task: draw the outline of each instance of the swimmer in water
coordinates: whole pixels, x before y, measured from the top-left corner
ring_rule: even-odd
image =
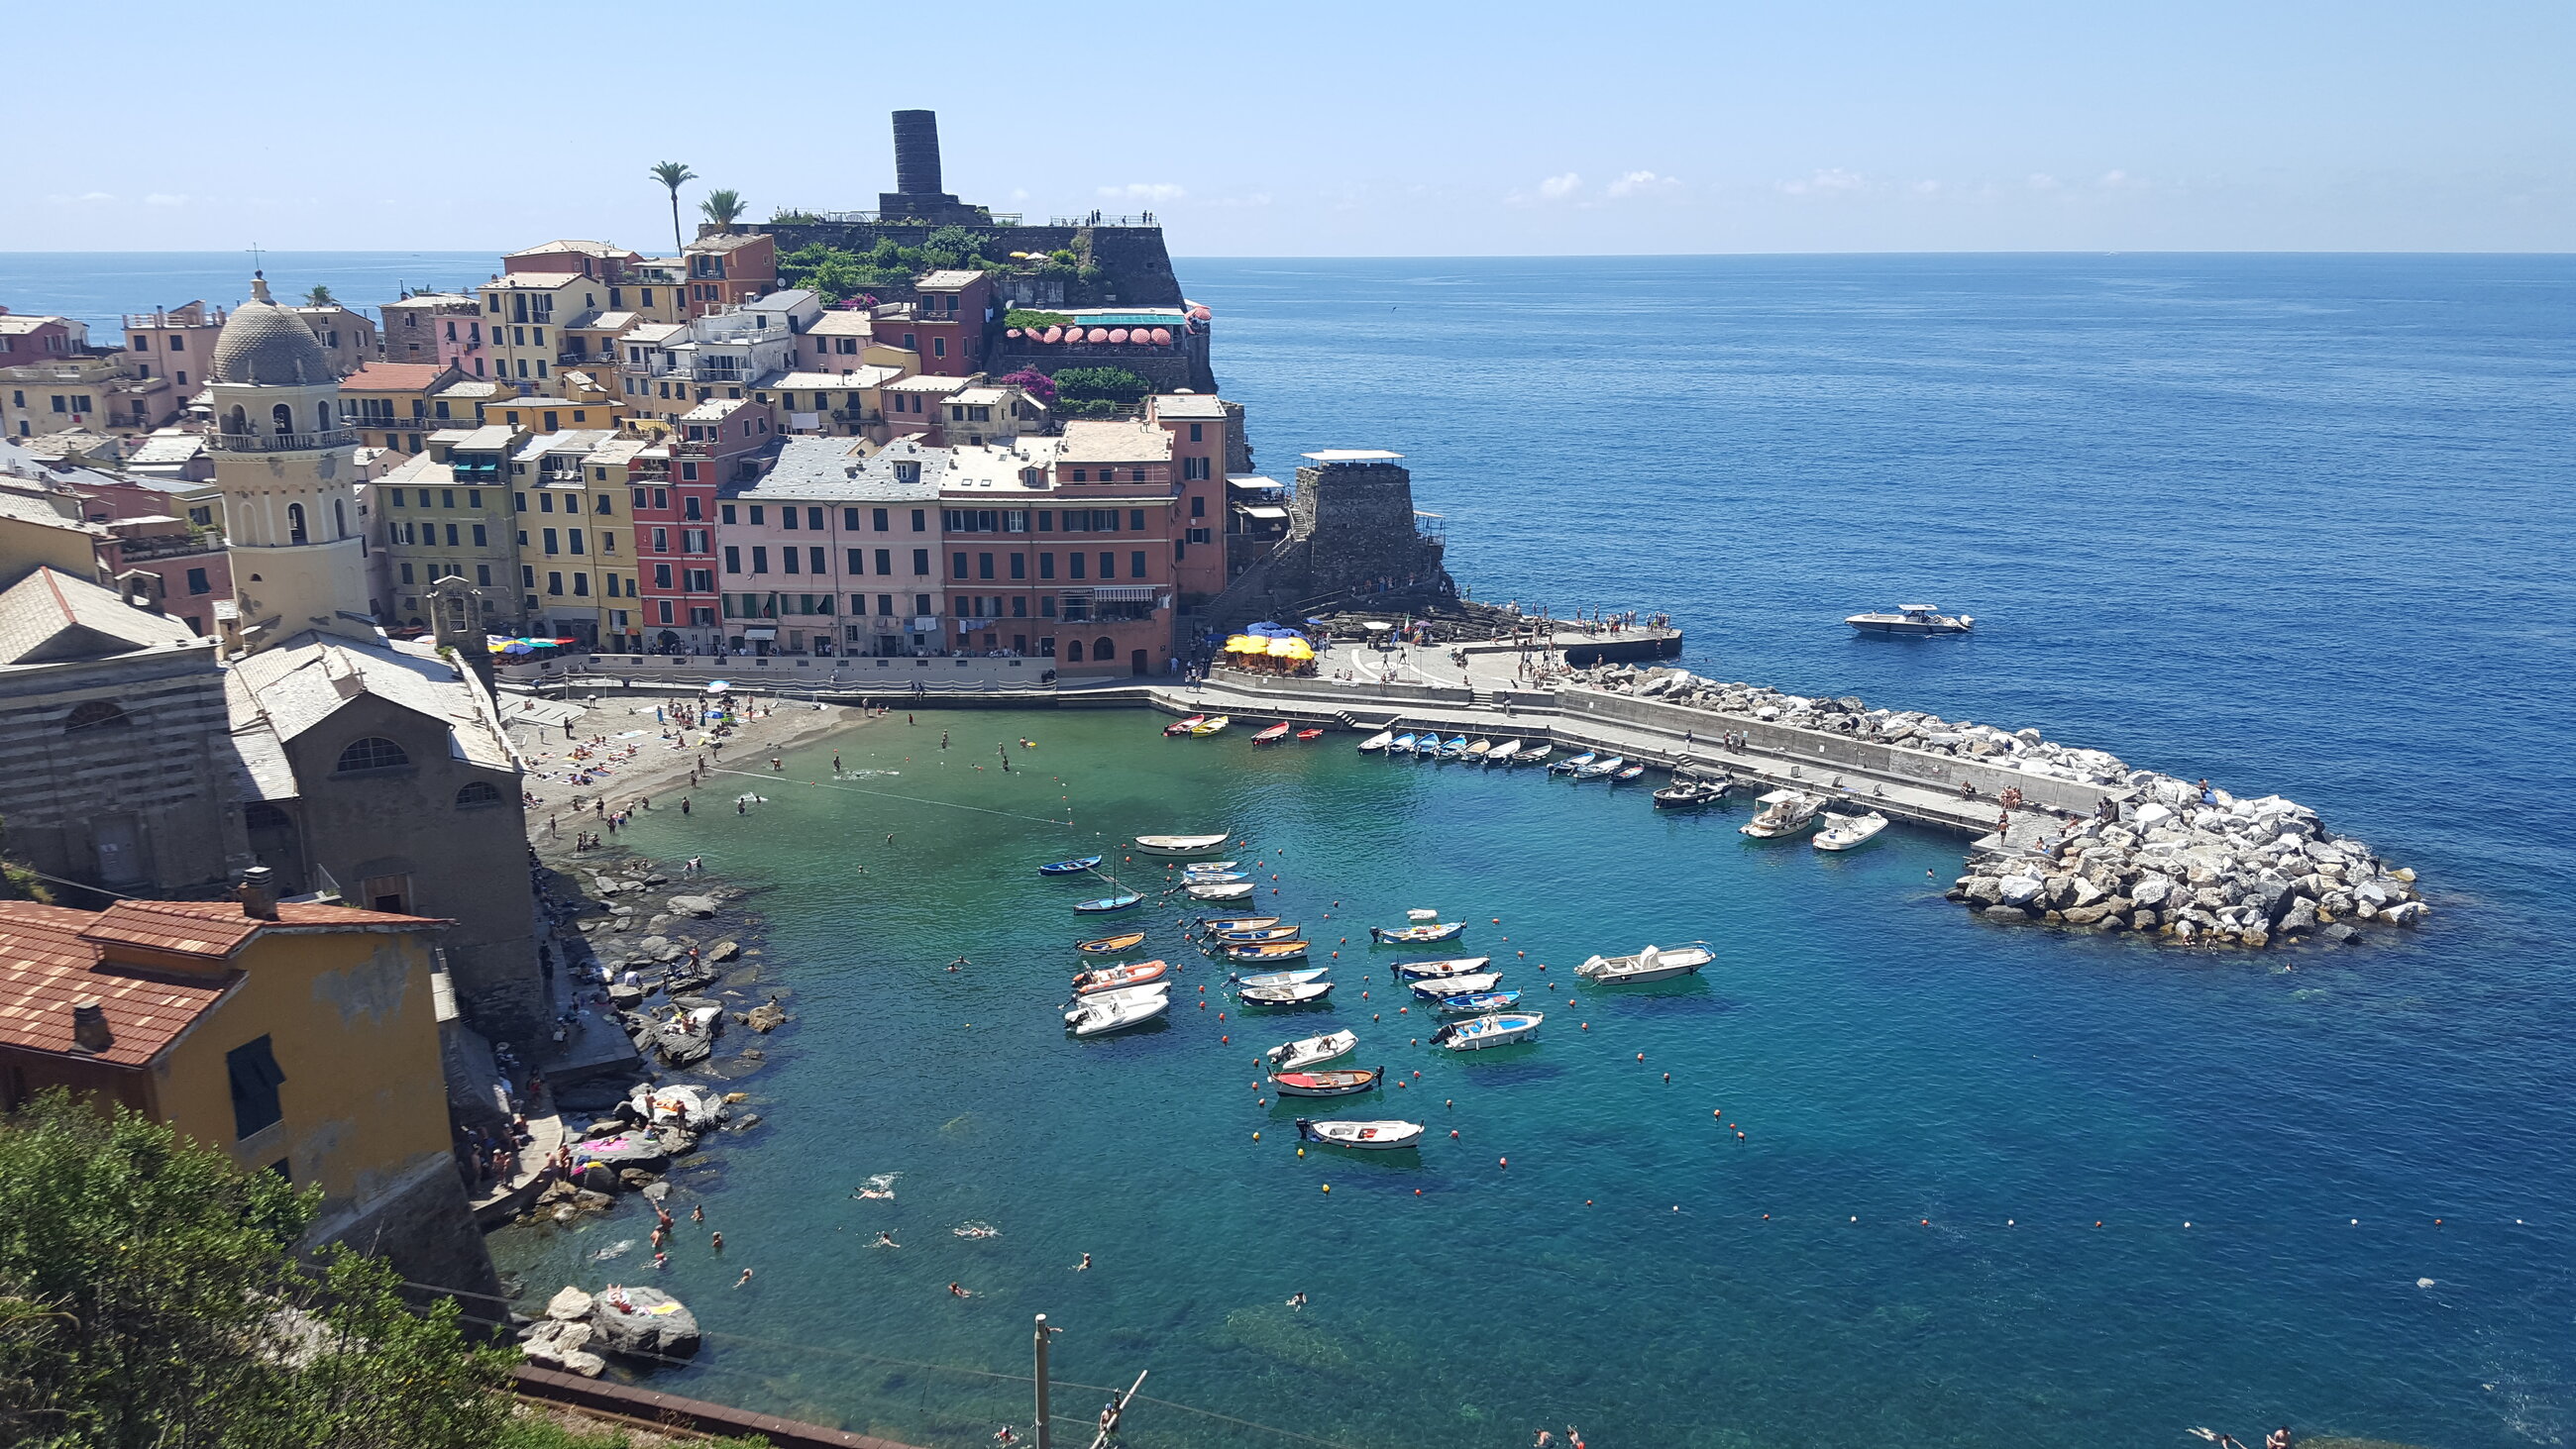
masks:
[[[952,1281],[948,1286],[949,1293],[954,1297],[962,1299],[973,1296],[971,1292],[962,1288],[959,1283]]]
[[[1092,1255],[1086,1252],[1082,1256],[1080,1261],[1075,1267],[1075,1271],[1087,1271],[1092,1264]]]
[[[962,955],[947,965],[946,970],[955,971],[963,966],[972,964],[966,956]]]
[[[737,1288],[747,1283],[755,1275],[752,1268],[746,1267],[733,1286]]]
[[[899,1248],[900,1244],[895,1241],[887,1231],[879,1231],[874,1246],[890,1248]]]
[[[695,1223],[704,1223],[703,1205],[699,1206],[693,1206],[691,1220]]]

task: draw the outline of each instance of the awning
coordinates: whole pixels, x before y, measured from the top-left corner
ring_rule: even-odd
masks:
[[[1091,593],[1094,601],[1115,602],[1153,602],[1157,595],[1157,587],[1149,585],[1105,586],[1093,586]]]
[[[748,640],[775,640],[779,634],[775,627],[761,626],[754,626],[745,628],[744,637]]]
[[[1238,510],[1249,517],[1267,520],[1285,520],[1290,516],[1285,508],[1271,505],[1241,505]]]

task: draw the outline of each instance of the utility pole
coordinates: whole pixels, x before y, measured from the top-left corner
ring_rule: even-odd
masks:
[[[1035,1364],[1035,1449],[1051,1449],[1051,1428],[1049,1362],[1049,1346],[1052,1330],[1048,1327],[1046,1314],[1040,1313],[1035,1316],[1034,1344]]]

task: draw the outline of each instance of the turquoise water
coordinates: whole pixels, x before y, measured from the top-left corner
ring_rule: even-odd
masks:
[[[1847,858],[1743,839],[1738,811],[1658,816],[1639,789],[1357,757],[1346,738],[1256,751],[1243,736],[1166,742],[1143,714],[901,715],[796,755],[755,816],[655,814],[627,844],[696,854],[765,887],[770,981],[793,984],[796,1024],[745,1088],[769,1124],[681,1189],[729,1239],[721,1261],[691,1244],[665,1276],[717,1333],[706,1361],[663,1385],[941,1445],[973,1443],[1026,1404],[1024,1388],[856,1357],[1022,1372],[1031,1313],[1061,1324],[1056,1373],[1100,1385],[1149,1367],[1162,1397],[1346,1444],[1523,1444],[1534,1427],[1575,1422],[1595,1444],[2163,1442],[2189,1424],[2265,1419],[2441,1444],[2518,1442],[2557,1410],[2566,1291],[2563,1163],[2542,1111],[2513,1113],[2475,1082],[2407,1080],[2451,1030],[2415,947],[2283,959],[2182,957],[2136,944],[1976,927],[1934,894],[1958,861],[1955,843],[1898,829]],[[1066,908],[1096,886],[1037,878],[1034,865],[1137,832],[1235,828],[1278,910],[1342,955],[1328,1011],[1187,1010],[1221,980],[1157,913],[1150,951],[1186,963],[1167,1027],[1077,1044],[1058,1025],[1073,940],[1105,927]],[[1430,1028],[1388,979],[1363,927],[1436,905],[1549,1013],[1540,1042],[1461,1058],[1410,1043]],[[1436,1129],[1418,1154],[1296,1153],[1290,1105],[1256,1103],[1252,1056],[1274,1042],[1346,1025],[1409,1085],[1310,1114],[1412,1117]],[[1698,978],[1619,991],[1542,990],[1588,954],[1702,936],[1720,961]],[[503,1263],[536,1283],[632,1281],[651,1269],[578,1257],[644,1227],[633,1214],[580,1233],[505,1234]],[[1133,1437],[1150,1445],[1286,1442],[1150,1405]],[[992,749],[1026,734],[1041,746],[1006,777]],[[853,1200],[854,1185],[896,1172],[892,1202]],[[851,767],[900,773],[830,783],[830,748]],[[2519,1186],[2494,1170],[2519,1161],[2559,1175]]]

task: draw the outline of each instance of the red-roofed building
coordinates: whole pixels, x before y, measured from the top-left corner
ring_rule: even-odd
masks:
[[[432,397],[454,384],[467,380],[462,370],[450,362],[366,362],[342,380],[338,404],[345,426],[358,432],[360,446],[381,447],[413,456],[425,452],[425,436],[442,428],[477,425],[473,419],[434,419]]]
[[[488,1292],[493,1270],[474,1226],[451,1147],[431,940],[451,923],[402,914],[273,901],[262,871],[235,902],[120,901],[101,913],[0,900],[0,1108],[15,1109],[51,1087],[145,1114],[230,1155],[243,1170],[271,1170],[326,1195],[308,1245],[342,1240],[386,1255],[413,1280]]]

